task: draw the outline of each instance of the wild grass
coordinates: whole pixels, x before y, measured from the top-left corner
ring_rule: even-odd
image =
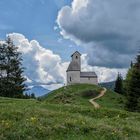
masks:
[[[107,95],[101,100],[98,100],[102,107],[100,109],[96,109],[88,102],[88,98],[96,96],[101,89],[102,88],[94,86],[88,85],[75,85],[66,88],[62,88],[55,91],[42,101],[32,100],[25,100],[5,98],[0,98],[0,140],[67,140],[128,140],[139,140],[140,136],[140,114],[136,113],[128,112],[123,109],[123,102],[118,99],[124,98],[116,93],[110,93],[113,91],[109,91]],[[94,94],[89,94],[89,89]],[[66,96],[62,95],[66,93]],[[67,100],[67,102],[64,101]]]

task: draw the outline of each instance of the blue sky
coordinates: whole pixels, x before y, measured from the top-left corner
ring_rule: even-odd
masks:
[[[78,46],[74,43],[68,40],[63,40],[61,34],[60,36],[59,30],[54,30],[54,26],[56,26],[56,21],[58,13],[59,10],[65,5],[69,5],[71,4],[71,0],[9,0],[0,0],[0,38],[5,40],[6,34],[14,32],[23,34],[25,36],[30,40],[34,39],[38,41],[42,46],[52,50],[55,53],[60,55],[63,60],[63,61],[70,60],[69,55],[76,50],[79,50],[80,52],[84,52],[83,48]]]

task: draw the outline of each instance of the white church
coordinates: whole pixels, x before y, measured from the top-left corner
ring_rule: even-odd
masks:
[[[77,51],[71,55],[72,59],[72,61],[70,63],[66,72],[67,72],[67,85],[76,84],[80,83],[82,84],[86,83],[87,84],[93,84],[97,85],[98,83],[98,78],[95,72],[82,72],[81,69],[81,54]]]

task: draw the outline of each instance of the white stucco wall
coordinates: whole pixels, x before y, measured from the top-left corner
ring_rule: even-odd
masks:
[[[80,71],[68,71],[67,74],[67,83],[68,85],[73,84],[80,83]],[[71,78],[71,82],[70,80]]]
[[[81,77],[80,79],[80,83],[82,83],[93,84],[98,85],[98,81],[97,78],[90,77],[92,78],[85,77]]]
[[[81,83],[82,84],[86,83],[87,84],[93,84],[98,85],[98,79],[97,78],[89,77],[91,78],[85,77],[81,77],[80,79],[80,71],[70,71],[68,72],[67,73],[67,85]]]

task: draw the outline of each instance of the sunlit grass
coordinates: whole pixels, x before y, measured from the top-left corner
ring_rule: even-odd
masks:
[[[95,109],[88,101],[88,97],[82,96],[83,92],[90,90],[95,91],[101,90],[101,87],[96,87],[89,85],[77,85],[57,90],[42,101],[32,100],[22,100],[14,99],[0,98],[0,140],[47,140],[81,140],[139,140],[140,136],[140,114],[128,112],[123,109],[123,102],[120,103],[119,98],[124,98],[119,95],[109,92],[105,97],[98,101],[103,106],[99,109]],[[68,94],[65,98],[67,102],[63,101],[63,95],[64,93]],[[61,98],[56,98],[56,95],[60,96]],[[113,97],[112,101],[110,99]],[[120,107],[119,102],[121,105]],[[110,101],[110,103],[107,102]]]

